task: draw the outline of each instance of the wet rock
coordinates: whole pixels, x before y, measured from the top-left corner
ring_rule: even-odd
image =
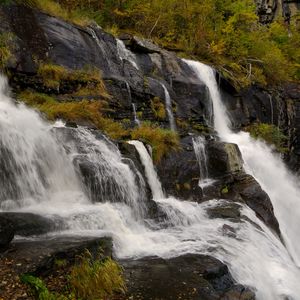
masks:
[[[216,178],[221,176],[225,176],[228,174],[238,172],[243,169],[243,162],[241,154],[239,149],[237,145],[233,144],[216,141],[208,141],[206,144],[206,150],[208,158],[207,162],[208,172],[210,178]]]
[[[198,185],[200,172],[198,162],[194,150],[193,145],[192,136],[188,136],[181,140],[182,150],[176,152],[172,152],[157,165],[157,171],[160,179],[164,188],[168,194],[183,199],[187,199],[197,201],[201,198],[201,190]]]
[[[13,239],[15,234],[15,231],[12,222],[8,219],[1,216],[0,219],[0,251],[2,251],[7,248],[10,243]]]
[[[31,213],[11,212],[0,212],[0,220],[2,218],[11,224],[13,230],[16,235],[25,236],[40,235],[45,234],[49,232],[64,228],[63,220],[57,217],[56,219],[52,219]]]
[[[128,297],[143,299],[201,299],[205,300],[220,299],[230,299],[229,296],[236,297],[231,299],[237,299],[251,300],[255,299],[254,293],[248,288],[236,284],[230,274],[226,265],[214,258],[209,256],[188,254],[177,258],[167,259],[163,259],[154,257],[150,258],[145,258],[133,261],[120,261],[125,270],[125,275],[128,288]]]
[[[208,212],[209,217],[213,218],[232,219],[239,220],[241,216],[240,210],[241,206],[239,204],[232,202],[233,203],[229,203],[228,202],[223,205],[218,206],[207,209],[207,214]]]

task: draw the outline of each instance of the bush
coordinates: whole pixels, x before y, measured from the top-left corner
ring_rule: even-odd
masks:
[[[246,128],[246,129],[254,139],[262,139],[267,143],[275,146],[278,152],[286,152],[286,148],[284,147],[285,143],[287,140],[287,138],[281,131],[277,126],[269,124],[262,123],[258,124],[254,124]]]
[[[155,162],[159,162],[165,155],[171,151],[178,151],[180,148],[180,144],[178,134],[170,130],[161,128],[154,124],[148,122],[144,122],[141,126],[132,130],[131,135],[132,139],[140,140],[151,145],[153,150],[153,158]]]
[[[166,112],[164,104],[159,97],[154,97],[151,101],[151,108],[154,115],[157,119],[161,120],[165,120],[166,116]]]
[[[80,299],[106,299],[115,293],[124,293],[126,289],[125,283],[123,277],[123,271],[121,267],[114,261],[110,258],[101,259],[93,260],[91,255],[87,250],[85,254],[80,257],[79,263],[72,267],[69,279],[69,281],[75,296]]]
[[[78,257],[77,263],[68,269],[69,271],[67,276],[68,280],[68,284],[65,288],[63,292],[58,293],[50,292],[45,284],[41,279],[28,274],[25,274],[20,277],[21,282],[25,283],[29,288],[29,295],[38,300],[71,300],[80,299],[85,300],[108,299],[116,293],[123,293],[127,290],[123,276],[123,268],[116,262],[108,257],[103,257],[100,253],[97,259],[94,260],[87,249],[84,254]],[[66,268],[65,264],[61,266],[61,268]]]

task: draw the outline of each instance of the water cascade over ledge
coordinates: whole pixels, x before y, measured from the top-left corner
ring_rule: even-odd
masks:
[[[284,298],[299,299],[300,291],[298,280],[300,273],[283,244],[271,231],[246,205],[239,204],[240,214],[246,218],[238,222],[219,218],[211,219],[208,215],[207,210],[231,203],[224,200],[213,200],[199,204],[195,202],[183,201],[168,196],[164,193],[150,156],[143,143],[136,141],[128,142],[137,148],[154,201],[164,216],[164,220],[159,221],[148,216],[143,180],[130,161],[121,155],[116,145],[103,136],[82,127],[76,128],[67,128],[60,124],[51,125],[42,120],[39,114],[21,104],[17,104],[6,94],[7,84],[5,78],[0,76],[0,141],[1,157],[6,159],[1,162],[8,170],[1,174],[10,174],[9,185],[0,192],[1,211],[33,212],[51,218],[62,218],[64,225],[60,231],[51,234],[55,235],[62,234],[88,236],[104,236],[109,235],[113,237],[115,255],[120,258],[138,258],[147,256],[174,257],[189,253],[212,255],[227,264],[235,280],[254,289],[258,299],[271,300]],[[228,128],[221,136],[225,139],[226,135],[233,135]],[[245,155],[246,151],[241,146],[245,161],[252,160]],[[223,120],[214,120],[218,129]],[[247,169],[259,172],[248,163]],[[94,182],[86,181],[86,178],[93,178]],[[259,179],[258,173],[253,174]],[[5,182],[2,177],[0,184]],[[228,232],[229,227],[234,233]]]

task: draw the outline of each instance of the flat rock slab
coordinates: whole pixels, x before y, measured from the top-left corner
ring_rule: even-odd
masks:
[[[168,259],[168,260],[156,257],[145,258],[137,260],[120,261],[124,267],[129,299],[145,299],[150,300],[183,299],[187,300],[191,299],[212,300],[216,299],[245,300],[251,300],[255,299],[255,295],[249,288],[236,284],[230,274],[226,265],[211,256],[187,254],[176,258]]]
[[[48,238],[45,240],[32,241],[28,240],[15,240],[6,251],[0,255],[0,270],[5,262],[10,261],[12,268],[14,268],[15,272],[19,274],[26,273],[32,273],[38,276],[50,272],[55,260],[65,259],[69,262],[74,261],[76,256],[82,253],[86,249],[90,251],[92,255],[97,255],[100,248],[105,255],[111,256],[112,252],[112,240],[109,238],[94,238],[67,236],[62,236],[58,237]]]

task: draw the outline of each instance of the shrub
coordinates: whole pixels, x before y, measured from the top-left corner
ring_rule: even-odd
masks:
[[[123,277],[123,271],[121,267],[114,261],[110,258],[101,259],[93,260],[90,252],[86,251],[85,254],[80,257],[79,263],[72,267],[71,272],[69,277],[69,281],[75,296],[81,299],[105,299],[115,293],[124,293],[126,290],[126,286]]]
[[[78,257],[77,263],[70,268],[67,276],[68,284],[63,293],[58,293],[50,292],[45,284],[41,279],[28,274],[25,274],[20,277],[21,282],[25,283],[29,288],[29,295],[38,300],[73,300],[78,299],[86,300],[107,299],[117,293],[123,293],[127,290],[123,276],[123,268],[116,262],[108,257],[102,257],[101,252],[95,261],[87,249],[84,254]],[[66,268],[65,264],[61,266],[61,268]]]
[[[178,134],[170,130],[161,128],[154,124],[148,122],[144,122],[141,126],[132,130],[131,135],[132,139],[142,140],[142,141],[151,145],[153,150],[153,158],[155,162],[159,162],[162,158],[164,156],[169,152],[173,150],[174,151],[178,151],[180,148],[180,144]]]
[[[151,108],[154,115],[157,119],[161,120],[165,120],[166,116],[166,112],[164,104],[159,97],[154,97],[151,101]]]
[[[250,134],[253,138],[258,139],[263,139],[266,143],[274,145],[279,152],[284,152],[287,150],[284,146],[285,142],[286,142],[287,138],[281,131],[277,126],[269,124],[261,123],[259,124],[255,124],[251,125],[245,129],[250,133]]]

